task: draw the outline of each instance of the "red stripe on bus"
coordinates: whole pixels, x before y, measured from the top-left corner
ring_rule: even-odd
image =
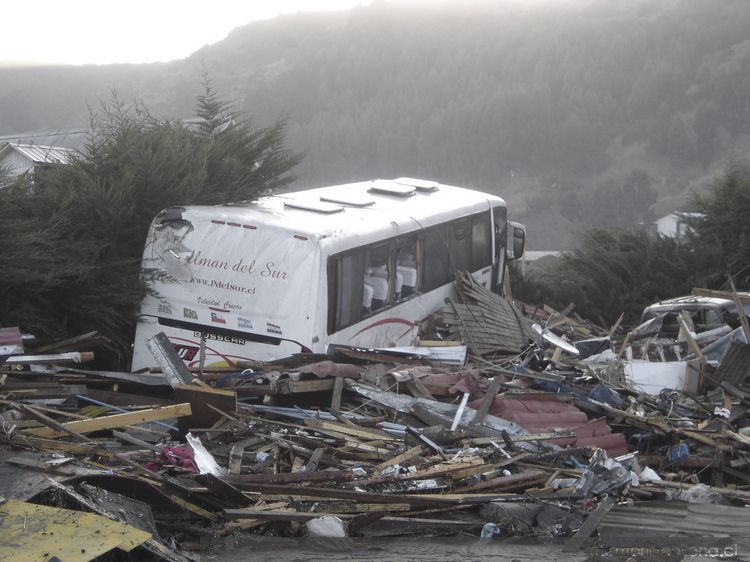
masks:
[[[416,326],[416,324],[410,321],[404,319],[398,318],[389,318],[377,321],[365,327],[351,337],[355,337],[370,329],[383,325],[393,323],[399,324],[403,324],[410,327],[410,329]]]

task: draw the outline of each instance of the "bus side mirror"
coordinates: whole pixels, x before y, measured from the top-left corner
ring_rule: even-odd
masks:
[[[522,257],[525,249],[525,227],[519,223],[509,221],[507,250],[506,254],[509,261],[518,259]]]

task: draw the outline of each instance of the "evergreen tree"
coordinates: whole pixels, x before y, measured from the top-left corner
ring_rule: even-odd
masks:
[[[750,168],[746,166],[733,166],[713,184],[711,190],[703,195],[695,195],[694,200],[695,209],[703,214],[703,218],[691,221],[691,225],[702,242],[711,245],[719,255],[722,265],[720,272],[721,283],[725,282],[728,275],[734,278],[738,289],[750,289],[750,223],[747,219],[750,215]]]
[[[716,254],[704,245],[679,244],[675,239],[651,234],[644,231],[608,230],[598,229],[586,231],[580,238],[578,247],[545,267],[542,271],[530,274],[527,279],[518,279],[513,286],[514,296],[522,300],[529,297],[535,305],[543,300],[554,308],[561,309],[571,302],[576,303],[576,309],[583,317],[608,326],[624,311],[626,322],[637,322],[644,307],[657,301],[688,293],[694,286],[706,286],[706,282],[718,266]]]
[[[35,177],[33,182],[15,181],[0,191],[0,261],[3,265],[3,282],[0,286],[0,326],[18,326],[41,337],[61,338],[96,330],[112,341],[103,367],[124,368],[128,363],[137,306],[145,291],[139,267],[148,226],[155,215],[166,206],[221,203],[241,199],[251,199],[290,183],[294,178],[288,172],[301,160],[301,155],[284,148],[286,125],[282,118],[268,128],[257,129],[233,115],[232,127],[194,130],[186,123],[156,119],[142,106],[126,108],[117,99],[93,116],[90,137],[82,153],[67,165],[46,169]],[[228,107],[208,90],[204,99],[198,99],[198,111],[208,123]]]

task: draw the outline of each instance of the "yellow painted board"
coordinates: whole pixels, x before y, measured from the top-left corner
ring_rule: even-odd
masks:
[[[95,514],[32,504],[16,500],[9,500],[0,506],[0,559],[4,562],[34,562],[45,561],[54,556],[66,562],[87,562],[116,548],[127,552],[151,538],[151,534],[126,524],[116,522]]]

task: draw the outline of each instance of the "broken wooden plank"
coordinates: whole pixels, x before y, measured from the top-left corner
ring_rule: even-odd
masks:
[[[344,434],[353,436],[361,439],[400,442],[401,439],[379,429],[364,427],[352,424],[350,425],[342,423],[312,418],[305,418],[304,424],[318,431],[324,432],[328,430],[334,431],[338,434]]]
[[[335,379],[330,379],[314,380],[294,381],[290,379],[283,379],[272,382],[271,387],[275,394],[281,395],[302,393],[315,392],[325,392],[332,391],[335,384]]]
[[[247,507],[256,503],[256,499],[251,498],[240,490],[226,481],[209,473],[196,476],[196,480],[206,485],[209,490],[216,495],[230,500],[234,503],[243,507]]]
[[[344,378],[338,375],[335,379],[332,395],[331,404],[331,409],[336,410],[340,410],[341,404],[342,393],[344,385]]]
[[[18,403],[13,406],[46,426],[46,427],[21,430],[25,433],[31,433],[43,437],[51,436],[44,433],[59,434],[60,436],[69,435],[78,441],[85,442],[90,441],[77,431],[66,424],[62,424],[52,419],[28,405]]]
[[[68,430],[78,433],[87,433],[101,430],[118,428],[131,425],[156,421],[190,415],[191,407],[189,403],[184,403],[158,408],[131,412],[123,414],[117,414],[109,416],[103,416],[86,420],[78,420],[62,424],[65,430],[55,430],[51,428],[38,428],[24,430],[24,433],[40,437],[58,437],[66,435]]]
[[[687,310],[682,310],[677,317],[678,322],[681,328],[681,332],[684,336],[687,342],[688,346],[695,356],[695,357],[699,359],[702,365],[705,365],[706,359],[700,347],[693,336],[694,330],[689,329],[692,321]]]
[[[378,512],[406,512],[411,510],[411,506],[407,503],[364,504],[364,503],[353,502],[343,503],[339,501],[333,502],[333,506],[328,504],[330,503],[318,498],[319,513],[324,514],[332,513],[347,514],[369,513]]]
[[[177,403],[190,403],[192,413],[188,416],[181,417],[179,421],[180,430],[184,433],[193,428],[209,428],[223,416],[220,412],[230,415],[235,415],[237,410],[237,396],[235,392],[188,384],[182,384],[174,386],[174,398]]]
[[[615,503],[615,499],[611,497],[606,497],[588,517],[581,527],[571,539],[567,541],[563,548],[563,552],[575,552],[579,550],[599,525],[607,513],[611,510]]]
[[[327,470],[325,471],[288,473],[268,474],[251,474],[230,476],[224,477],[227,481],[237,486],[242,486],[255,483],[272,484],[277,484],[281,485],[286,484],[308,482],[328,482],[332,483],[341,482],[347,482],[353,480],[355,476],[349,471]]]
[[[732,300],[736,294],[736,296],[742,304],[750,304],[750,294],[744,293],[738,293],[731,291],[722,291],[703,288],[693,288],[691,292],[693,295],[698,296],[726,299]]]
[[[260,519],[268,521],[289,521],[303,523],[321,517],[321,514],[288,510],[281,510],[265,511],[253,509],[225,509],[224,513],[227,517],[239,519],[247,518],[252,519]],[[458,521],[438,519],[431,519],[404,517],[382,517],[381,521],[398,524],[457,529],[471,529],[483,524],[476,522]],[[345,513],[338,513],[334,514],[327,514],[346,520],[353,518],[353,514]]]
[[[303,472],[315,472],[325,451],[325,448],[317,448],[313,453],[308,462],[302,469]]]
[[[402,464],[422,455],[424,450],[422,444],[408,449],[402,453],[391,458],[379,464],[375,468],[376,471],[380,471],[385,468],[397,464]]]
[[[156,452],[160,452],[161,448],[137,438],[125,432],[113,430],[113,436],[121,440],[126,442],[140,447],[149,449]]]
[[[496,396],[503,382],[503,377],[496,375],[492,380],[486,392],[474,417],[470,423],[469,426],[481,425],[486,417],[492,402]]]
[[[88,333],[66,339],[60,340],[38,347],[34,349],[34,354],[68,352],[78,350],[84,343],[88,346],[98,345],[107,340],[99,335],[97,331],[93,331]]]
[[[544,482],[547,478],[547,474],[540,470],[536,470],[532,469],[508,476],[502,476],[453,490],[456,493],[463,493],[489,489],[506,491],[525,487],[529,487],[533,484]]]
[[[456,463],[445,463],[429,466],[428,468],[395,476],[376,476],[369,480],[361,481],[357,481],[357,485],[364,485],[372,483],[385,482],[391,483],[442,478],[445,477],[458,479],[466,477],[482,472],[486,472],[489,468],[481,459],[476,459],[470,462]]]
[[[242,463],[244,452],[244,447],[241,443],[237,443],[232,446],[229,457],[229,461],[228,474],[234,475],[238,475],[241,473]]]
[[[266,494],[276,494],[291,497],[303,496],[308,497],[350,500],[365,503],[407,503],[413,506],[452,506],[460,504],[464,497],[449,499],[438,496],[427,497],[423,495],[397,494],[384,494],[369,492],[363,492],[339,488],[303,487],[294,484],[288,485],[269,484],[261,482],[239,482],[231,477],[226,477],[230,482],[243,491],[257,491]],[[487,501],[484,495],[481,501]]]
[[[216,522],[220,519],[218,515],[176,495],[169,495],[170,501],[171,501],[188,511],[212,522]]]
[[[60,451],[70,455],[89,456],[96,456],[106,458],[110,457],[113,453],[95,440],[91,440],[87,442],[78,442],[74,443],[67,441],[60,441],[24,435],[20,432],[14,432],[12,439],[12,443],[16,446],[23,448],[33,447],[37,451]]]

